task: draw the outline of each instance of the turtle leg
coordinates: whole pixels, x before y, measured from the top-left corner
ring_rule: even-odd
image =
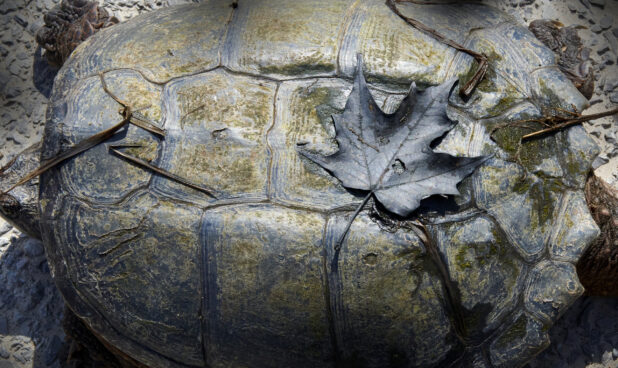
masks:
[[[22,232],[37,239],[41,238],[39,226],[38,195],[38,180],[34,180],[21,187],[9,194],[3,192],[13,183],[30,172],[34,170],[39,166],[41,147],[41,142],[37,142],[20,153],[4,167],[0,171],[0,215]]]

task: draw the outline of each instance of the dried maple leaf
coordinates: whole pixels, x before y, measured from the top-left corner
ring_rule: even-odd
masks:
[[[455,83],[454,79],[419,92],[414,84],[396,112],[389,114],[384,113],[375,102],[366,84],[362,70],[362,58],[359,54],[354,86],[342,114],[333,116],[339,150],[332,155],[324,156],[299,147],[299,152],[332,173],[346,188],[370,191],[359,211],[372,194],[388,210],[400,216],[407,216],[419,206],[422,199],[435,194],[459,194],[456,185],[484,161],[486,157],[455,157],[448,154],[434,152],[430,146],[431,142],[451,129],[456,124],[447,117],[446,108],[449,96]]]

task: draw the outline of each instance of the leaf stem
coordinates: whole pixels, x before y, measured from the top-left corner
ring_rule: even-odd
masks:
[[[332,261],[331,268],[336,272],[338,266],[338,262],[340,250],[344,241],[350,229],[353,222],[358,215],[362,210],[367,203],[374,192],[372,189],[365,197],[362,202],[358,207],[347,224],[346,227],[336,243],[334,248],[335,252],[334,256]]]
[[[350,229],[353,222],[358,215],[366,204],[373,193],[371,190],[363,200],[354,213],[352,217],[348,223],[344,231],[337,242],[335,246],[335,250],[338,251],[341,247],[349,230]]]

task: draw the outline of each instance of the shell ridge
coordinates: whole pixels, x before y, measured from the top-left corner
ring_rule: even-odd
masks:
[[[338,76],[341,74],[341,64],[340,66],[341,51],[348,32],[352,25],[351,24],[355,17],[356,10],[361,0],[355,0],[346,10],[342,21],[342,25],[339,30],[337,40],[336,70],[335,74]]]
[[[266,198],[270,201],[273,197],[273,180],[272,176],[273,171],[275,152],[279,148],[274,148],[271,146],[269,137],[271,133],[275,127],[277,120],[277,104],[278,100],[279,92],[282,82],[277,82],[276,88],[273,97],[273,108],[271,122],[268,128],[266,129],[264,137],[265,147],[266,148],[269,161],[267,165],[267,179]]]

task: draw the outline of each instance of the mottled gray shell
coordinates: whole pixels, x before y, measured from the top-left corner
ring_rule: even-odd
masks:
[[[333,249],[356,205],[363,199],[345,190],[333,177],[296,153],[296,143],[304,142],[325,153],[334,151],[331,115],[342,111],[351,86],[357,52],[362,54],[372,92],[385,111],[393,111],[413,80],[420,85],[436,85],[456,75],[464,79],[472,72],[473,60],[406,25],[379,0],[241,1],[236,9],[227,1],[208,1],[198,6],[175,7],[145,15],[103,31],[78,48],[57,76],[49,110],[43,153],[46,159],[84,138],[120,121],[119,105],[103,91],[99,77],[102,72],[111,91],[138,108],[167,131],[164,141],[132,125],[112,141],[141,144],[130,152],[176,174],[219,190],[218,200],[126,162],[99,145],[44,175],[41,182],[42,231],[55,280],[71,308],[101,337],[143,363],[159,367],[320,367],[348,364],[355,367],[438,366],[512,367],[521,365],[549,344],[547,329],[582,292],[573,264],[598,231],[588,212],[581,189],[597,148],[579,126],[522,145],[517,159],[518,128],[500,129],[491,140],[489,131],[506,120],[537,116],[556,108],[581,111],[588,103],[555,66],[555,56],[522,27],[494,8],[478,5],[400,5],[401,11],[473,49],[485,52],[494,66],[468,101],[452,95],[448,115],[459,124],[443,139],[437,150],[465,156],[494,155],[491,159],[461,184],[456,210],[440,214],[426,213],[430,236],[443,262],[431,263],[426,245],[406,227],[389,231],[364,210],[354,222],[340,255],[337,270],[331,269]],[[439,267],[446,269],[457,294],[447,297]]]

